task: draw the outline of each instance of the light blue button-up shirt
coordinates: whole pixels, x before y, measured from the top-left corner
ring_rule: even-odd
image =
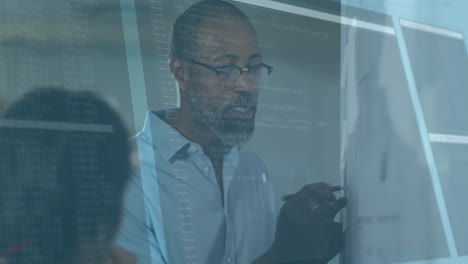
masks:
[[[249,264],[269,248],[273,239],[277,214],[276,202],[269,176],[264,164],[256,155],[240,148],[233,148],[225,156],[223,166],[224,199],[221,199],[221,192],[210,160],[204,153],[200,145],[190,141],[159,117],[168,111],[148,112],[143,130],[135,138],[139,161],[139,170],[131,179],[127,187],[122,224],[117,239],[117,244],[135,254],[139,259],[139,263],[188,263],[209,264],[228,263]]]

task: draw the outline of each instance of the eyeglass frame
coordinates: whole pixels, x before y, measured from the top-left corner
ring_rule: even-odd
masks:
[[[240,78],[243,73],[245,72],[250,73],[250,71],[253,67],[262,66],[266,67],[268,75],[270,75],[274,68],[268,64],[262,63],[257,64],[243,68],[240,67],[236,65],[227,65],[215,67],[211,65],[201,62],[197,60],[193,59],[189,58],[191,59],[185,59],[185,61],[196,64],[196,65],[201,66],[214,72],[219,76],[222,72],[221,71],[222,68],[230,67],[234,67],[238,69],[240,73],[239,77],[234,84],[235,85]]]

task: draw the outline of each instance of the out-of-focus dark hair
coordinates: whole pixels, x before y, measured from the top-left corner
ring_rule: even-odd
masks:
[[[90,92],[73,92],[55,88],[41,88],[27,94],[9,107],[0,121],[0,256],[6,259],[8,264],[25,263],[51,264],[58,263],[85,263],[87,257],[94,261],[102,256],[110,246],[119,224],[124,188],[130,172],[128,132],[116,112],[94,94]]]
[[[171,30],[169,50],[169,58],[174,59],[176,58],[181,59],[191,58],[199,40],[200,24],[204,21],[211,19],[223,20],[228,21],[239,20],[244,21],[251,25],[251,22],[244,12],[232,4],[219,0],[203,0],[191,6],[180,15],[176,20]]]

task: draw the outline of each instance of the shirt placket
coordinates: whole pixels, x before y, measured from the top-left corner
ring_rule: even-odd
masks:
[[[235,263],[235,232],[233,220],[230,210],[231,208],[228,201],[229,189],[237,167],[238,161],[238,154],[237,150],[233,150],[226,156],[223,165],[223,179],[224,197],[222,206],[224,213],[226,232],[224,259],[224,263],[230,264]],[[221,203],[221,193],[211,162],[207,156],[201,151],[201,147],[193,143],[188,150],[192,155],[191,157],[201,173],[211,181],[217,190],[220,198],[219,200]]]
[[[181,182],[177,183],[175,191],[177,196],[176,207],[176,217],[178,217],[178,221],[180,224],[180,230],[179,230],[183,245],[183,256],[186,262],[192,264],[199,264],[198,258],[196,242],[194,238],[195,233],[193,229],[192,212],[190,197],[188,195],[188,186],[186,182],[187,176],[183,167],[184,162],[179,160],[174,162],[176,176]]]
[[[237,150],[232,150],[226,157],[223,166],[223,177],[224,199],[224,211],[226,222],[226,231],[225,254],[225,263],[232,264],[236,262],[235,249],[235,243],[236,239],[233,218],[231,212],[231,208],[228,197],[230,194],[230,189],[231,183],[235,176],[235,172],[237,168],[238,162],[238,154]]]

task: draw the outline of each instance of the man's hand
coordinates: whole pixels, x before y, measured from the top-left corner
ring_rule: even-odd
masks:
[[[338,212],[346,205],[346,198],[337,199],[332,191],[339,191],[340,187],[334,187],[325,183],[317,183],[304,186],[298,193],[289,196],[282,208],[279,217],[274,241],[272,246],[266,254],[268,261],[258,263],[325,263],[338,254],[342,247],[343,239],[342,225],[333,221]]]

